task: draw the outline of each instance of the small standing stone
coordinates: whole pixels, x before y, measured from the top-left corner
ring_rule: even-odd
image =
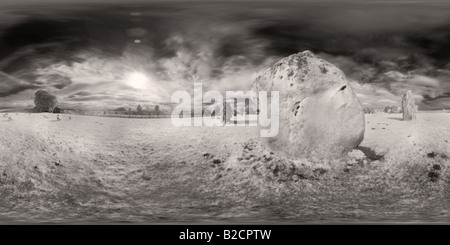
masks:
[[[408,121],[415,120],[416,118],[417,107],[412,93],[411,90],[408,90],[404,95],[402,99],[402,103],[403,119],[404,121]]]
[[[228,102],[224,101],[223,104],[223,109],[222,118],[223,124],[226,124],[230,122],[231,120],[232,114],[233,116],[233,111],[231,106]]]

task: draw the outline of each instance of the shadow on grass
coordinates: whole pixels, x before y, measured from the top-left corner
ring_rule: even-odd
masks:
[[[374,161],[376,160],[380,160],[384,158],[384,155],[380,155],[376,154],[376,152],[370,148],[369,147],[359,146],[357,149],[361,150],[366,156],[369,159]]]

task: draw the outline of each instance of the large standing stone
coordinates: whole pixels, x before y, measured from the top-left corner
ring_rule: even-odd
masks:
[[[345,77],[342,71],[330,63],[315,56],[309,50],[282,59],[256,79],[252,85],[255,91],[279,91],[280,99],[280,126],[278,136],[267,139],[268,146],[274,150],[284,152],[289,155],[299,157],[313,157],[326,158],[340,156],[357,147],[363,139],[365,128],[365,118],[363,109]]]
[[[417,107],[412,93],[409,89],[404,95],[402,99],[402,106],[403,116],[403,120],[408,121],[415,120],[416,118]]]

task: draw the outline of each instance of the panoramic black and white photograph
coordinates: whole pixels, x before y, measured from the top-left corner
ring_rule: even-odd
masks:
[[[0,0],[0,224],[359,224],[450,224],[450,1],[317,0],[275,1],[139,0],[133,1],[81,0]]]

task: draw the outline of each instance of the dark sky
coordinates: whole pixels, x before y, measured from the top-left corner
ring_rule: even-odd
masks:
[[[300,51],[309,50],[340,67],[352,82],[351,84],[364,106],[371,107],[383,107],[387,105],[399,105],[400,97],[408,88],[412,90],[421,109],[435,109],[450,108],[450,3],[441,2],[425,3],[362,3],[337,1],[316,3],[299,2],[269,3],[196,3],[185,1],[181,3],[107,4],[99,2],[95,4],[51,3],[32,5],[21,0],[19,4],[3,4],[0,9],[0,108],[15,107],[33,107],[33,94],[38,89],[44,89],[58,96],[63,107],[102,109],[122,106],[135,108],[137,104],[152,107],[156,104],[164,105],[170,101],[171,94],[177,90],[191,90],[193,82],[202,82],[205,90],[248,90],[251,82],[257,74],[281,58]]]

